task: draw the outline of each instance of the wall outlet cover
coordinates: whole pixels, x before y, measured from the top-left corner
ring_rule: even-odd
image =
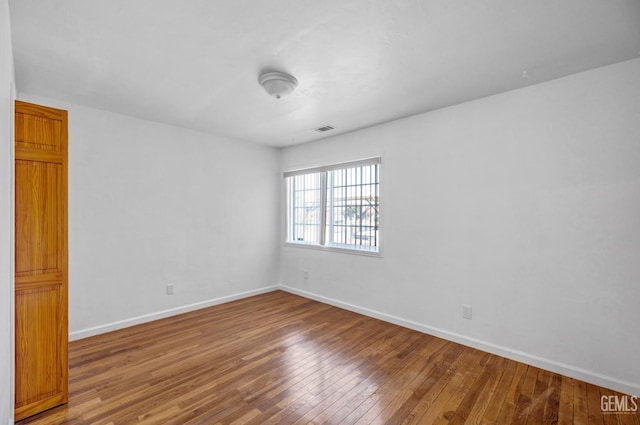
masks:
[[[472,318],[472,307],[467,305],[463,305],[463,318],[471,320]]]

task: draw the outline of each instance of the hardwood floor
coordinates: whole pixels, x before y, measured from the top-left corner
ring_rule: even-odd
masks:
[[[612,391],[407,329],[283,292],[277,291],[70,343],[70,395],[68,404],[20,422],[24,424],[237,424],[541,424],[640,424],[639,414],[601,414],[600,395],[621,395]]]

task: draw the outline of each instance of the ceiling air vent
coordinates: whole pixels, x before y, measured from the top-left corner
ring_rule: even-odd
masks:
[[[320,127],[315,129],[315,131],[320,132],[326,132],[334,129],[334,127],[327,125],[326,126]]]

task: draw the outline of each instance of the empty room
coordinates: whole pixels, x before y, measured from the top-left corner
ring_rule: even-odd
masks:
[[[332,1],[278,0],[92,1],[0,0],[0,425],[233,424],[640,424],[640,0],[358,0]]]

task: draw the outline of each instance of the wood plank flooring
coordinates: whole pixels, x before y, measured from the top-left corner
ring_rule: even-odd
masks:
[[[640,424],[639,414],[601,414],[600,395],[621,395],[612,391],[394,325],[280,291],[268,293],[70,343],[70,396],[68,404],[25,420],[19,424],[101,424],[105,425],[148,424],[176,425],[207,424],[548,424]]]

